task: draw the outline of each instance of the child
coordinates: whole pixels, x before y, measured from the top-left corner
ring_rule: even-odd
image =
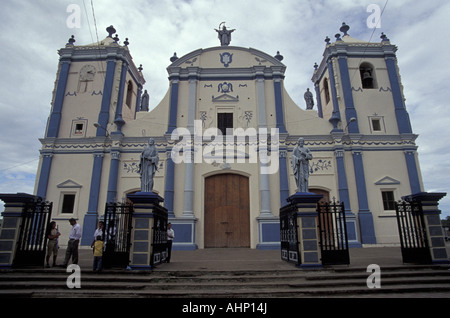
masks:
[[[104,243],[102,240],[102,238],[99,234],[99,237],[98,235],[94,244],[94,251],[93,256],[94,254],[93,267],[93,271],[101,272],[102,268],[102,257],[103,253]]]

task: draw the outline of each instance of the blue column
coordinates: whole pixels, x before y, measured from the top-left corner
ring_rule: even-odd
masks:
[[[98,119],[98,123],[99,123],[101,127],[98,126],[96,136],[106,136],[107,131],[106,130],[109,120],[109,116],[110,106],[114,77],[116,62],[113,60],[109,60],[107,63],[106,73],[102,97],[101,108]]]
[[[329,60],[327,64],[328,71],[329,75],[329,84],[331,91],[331,95],[333,106],[333,110],[332,115],[329,121],[333,125],[333,129],[332,132],[339,132],[343,130],[336,127],[341,120],[340,114],[339,105],[337,97],[336,84],[335,82],[333,66],[330,60]]]
[[[142,85],[138,84],[138,88],[136,101],[135,112],[135,119],[136,117],[136,113],[140,111],[141,98],[142,92]]]
[[[349,75],[347,57],[339,57],[338,60],[340,72],[340,76],[342,85],[343,95],[345,103],[345,111],[346,121],[348,124],[348,133],[359,133],[356,110],[354,106],[353,95]],[[355,122],[350,121],[351,118],[356,118]]]
[[[119,87],[118,98],[117,102],[115,118],[114,122],[117,126],[117,130],[111,134],[122,134],[121,130],[123,125],[125,124],[125,122],[122,117],[122,110],[124,95],[125,86],[127,86],[126,79],[126,77],[128,69],[128,65],[124,60],[123,62],[121,71],[121,75]]]
[[[47,132],[47,137],[58,137],[59,130],[61,118],[61,113],[64,100],[65,91],[68,78],[70,63],[69,61],[60,61],[60,69],[58,82],[57,86],[51,115],[50,116]]]
[[[362,157],[362,151],[353,151],[354,171],[355,171],[356,185],[358,198],[359,210],[358,216],[359,220],[361,236],[361,240],[363,244],[376,244],[376,239],[374,227],[373,216],[369,209],[367,195],[364,167]]]
[[[275,97],[276,119],[276,126],[279,130],[279,133],[287,133],[284,122],[283,103],[282,96],[282,92],[281,79],[279,78],[274,78],[274,87]]]
[[[81,245],[90,245],[94,237],[89,234],[91,233],[93,234],[95,230],[98,216],[98,205],[101,179],[103,162],[103,153],[94,153],[94,159],[92,172],[90,189],[88,207],[87,213],[85,215],[83,225],[83,232],[84,234],[81,239]]]
[[[43,155],[40,174],[39,176],[39,180],[36,195],[43,198],[43,199],[46,198],[47,189],[51,167],[52,159],[53,154],[43,154]]]
[[[397,121],[399,132],[401,134],[408,134],[412,133],[412,129],[408,113],[407,113],[401,91],[400,82],[397,72],[395,57],[386,57],[386,63],[394,102],[396,119]]]
[[[112,151],[111,154],[111,160],[109,177],[108,186],[107,198],[107,202],[116,202],[117,200],[117,184],[119,167],[120,159],[120,152],[118,151]]]
[[[169,121],[168,130],[165,134],[171,134],[174,129],[176,128],[177,122],[178,97],[178,90],[179,84],[178,80],[173,80],[171,83],[170,107],[169,112]]]
[[[280,149],[279,166],[280,189],[280,205],[281,207],[285,206],[288,202],[287,203],[287,199],[289,196],[289,184],[288,180],[289,174],[288,176],[287,161],[287,150],[285,149]]]
[[[416,163],[415,152],[414,150],[408,150],[410,151],[405,151],[405,157],[407,168],[410,184],[411,189],[411,193],[414,194],[422,192],[422,188],[420,183],[417,165]]]
[[[167,150],[166,154],[167,154],[166,168],[165,181],[164,204],[164,206],[168,211],[168,217],[171,218],[175,217],[173,209],[174,193],[174,173],[175,165],[171,157],[171,150]]]
[[[361,247],[361,244],[359,243],[357,227],[356,222],[356,217],[353,212],[352,214],[349,196],[349,192],[344,160],[344,149],[339,149],[335,151],[337,168],[338,186],[339,196],[339,200],[344,203],[346,216],[347,234],[349,243],[349,247]]]
[[[321,99],[319,83],[318,81],[316,84],[315,82],[315,89],[317,100],[318,116],[321,118],[323,118],[322,102]]]

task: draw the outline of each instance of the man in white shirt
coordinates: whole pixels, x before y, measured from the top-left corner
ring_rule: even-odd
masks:
[[[172,228],[172,224],[170,223],[168,223],[167,230],[167,248],[168,252],[166,260],[167,263],[170,263],[172,246],[174,235],[174,231]]]
[[[81,236],[81,227],[76,221],[73,217],[69,221],[72,226],[72,228],[69,235],[69,239],[64,262],[62,266],[67,267],[70,258],[72,255],[72,263],[74,264],[78,264],[78,249],[79,243]]]

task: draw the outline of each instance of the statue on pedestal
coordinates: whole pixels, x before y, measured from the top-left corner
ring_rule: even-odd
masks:
[[[219,26],[219,29],[216,29],[214,30],[218,33],[218,37],[222,46],[227,46],[230,44],[231,40],[231,33],[235,31],[235,29],[229,30],[227,29],[225,25],[224,25],[222,29],[220,29],[220,26],[226,22],[222,22]]]
[[[298,146],[293,150],[291,162],[294,174],[297,187],[297,192],[308,192],[309,167],[309,160],[312,160],[313,157],[308,147],[304,147],[304,140],[301,136],[298,140]]]
[[[314,99],[313,95],[310,91],[308,87],[307,90],[304,95],[304,98],[306,102],[306,109],[309,110],[313,109],[314,105]]]
[[[139,170],[141,182],[141,192],[152,192],[154,181],[153,183],[154,176],[157,170],[159,160],[158,151],[154,143],[155,143],[153,138],[150,138],[147,144],[143,150],[140,156]]]

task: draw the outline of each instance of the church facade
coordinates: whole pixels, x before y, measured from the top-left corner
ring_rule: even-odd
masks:
[[[61,244],[65,244],[70,228],[68,218],[76,218],[83,228],[82,245],[90,245],[97,221],[104,212],[106,202],[125,202],[128,194],[140,191],[139,160],[141,151],[152,137],[159,154],[158,169],[154,178],[153,190],[163,197],[175,234],[174,249],[191,249],[217,247],[243,247],[271,249],[280,247],[279,209],[297,189],[291,162],[292,153],[301,137],[313,156],[309,163],[309,192],[323,194],[325,199],[345,202],[349,246],[358,247],[373,244],[395,244],[399,242],[393,202],[403,196],[423,191],[415,141],[405,104],[396,57],[396,47],[383,34],[380,43],[369,43],[352,38],[348,33],[348,27],[344,23],[334,43],[327,38],[322,61],[316,65],[312,76],[314,99],[309,91],[305,95],[306,106],[298,106],[290,97],[284,86],[286,68],[279,53],[273,56],[255,49],[230,45],[232,30],[217,30],[221,46],[195,50],[181,57],[173,56],[167,69],[169,80],[167,94],[153,110],[148,111],[148,97],[141,68],[134,64],[126,40],[121,45],[112,26],[107,29],[109,35],[101,42],[88,45],[75,45],[73,37],[59,52],[60,57],[51,110],[42,146],[34,194],[54,203],[52,217],[59,225],[62,235]]]

